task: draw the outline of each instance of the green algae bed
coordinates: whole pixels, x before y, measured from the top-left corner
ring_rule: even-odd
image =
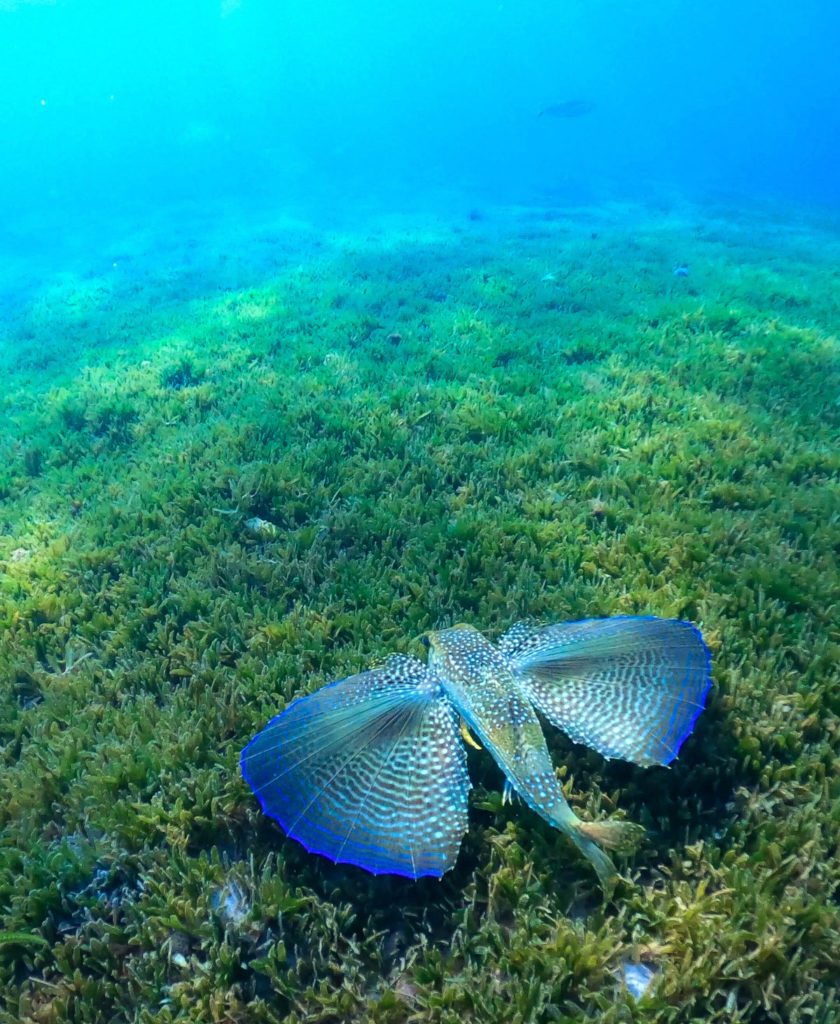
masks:
[[[375,1022],[712,1021],[834,1022],[840,1014],[838,632],[840,227],[806,211],[612,207],[571,210],[537,207],[333,231],[282,221],[223,236],[44,280],[5,319],[2,338],[0,598],[0,1019],[7,1021]],[[240,747],[294,696],[373,664],[394,650],[424,655],[418,637],[427,628],[466,620],[492,636],[522,617],[545,622],[624,613],[652,613],[697,621],[714,652],[714,690],[692,736],[669,771],[609,763],[550,730],[551,749],[572,805],[586,818],[619,813],[649,829],[612,903],[602,904],[595,876],[565,839],[522,805],[501,806],[501,777],[486,753],[470,752],[471,822],[456,868],[440,881],[377,877],[309,855],[263,816],[237,769]],[[621,980],[627,963],[653,969],[652,986],[636,1001]],[[276,527],[259,532],[245,526],[256,516]]]

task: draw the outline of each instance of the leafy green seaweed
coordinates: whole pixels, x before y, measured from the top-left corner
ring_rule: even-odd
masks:
[[[840,809],[840,641],[837,617],[840,456],[836,231],[801,212],[788,234],[782,212],[685,208],[671,213],[627,207],[613,210],[513,210],[454,225],[441,222],[328,234],[289,224],[262,231],[268,269],[248,282],[221,263],[214,281],[156,270],[49,284],[6,327],[0,412],[0,629],[0,1008],[10,1021],[335,1022],[743,1021],[828,1023],[836,1018]],[[262,816],[236,769],[239,748],[293,697],[399,651],[422,652],[417,639],[429,627],[467,620],[492,635],[524,616],[546,621],[641,611],[697,620],[714,650],[714,685],[708,709],[670,772],[609,763],[552,733],[553,754],[570,799],[584,817],[621,810],[650,830],[614,903],[601,905],[595,880],[562,837],[521,806],[502,806],[499,774],[486,756],[470,754],[474,813],[456,868],[440,882],[377,878],[310,856]],[[654,985],[637,1004],[620,981],[625,961],[656,968]],[[277,528],[255,533],[244,525],[256,516]]]

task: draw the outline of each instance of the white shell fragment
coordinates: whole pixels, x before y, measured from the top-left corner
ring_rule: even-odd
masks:
[[[244,526],[247,532],[253,536],[264,540],[276,538],[279,533],[279,528],[273,523],[259,517],[252,517],[245,522]]]
[[[624,985],[635,1000],[639,999],[644,996],[654,980],[657,972],[644,964],[625,961],[622,965],[622,974]]]
[[[239,886],[234,880],[226,884],[221,888],[214,891],[211,896],[211,905],[225,923],[238,928],[246,919],[251,909],[249,901]]]

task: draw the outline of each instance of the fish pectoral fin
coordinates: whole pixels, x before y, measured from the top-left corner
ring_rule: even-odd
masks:
[[[586,744],[608,758],[621,758],[640,765],[668,765],[676,756],[702,710],[711,681],[710,653],[698,630],[688,622],[650,617],[621,616],[602,620],[588,620],[537,627],[519,623],[500,638],[499,647],[510,663],[520,689],[542,715],[576,742]]]
[[[275,819],[289,836],[336,863],[353,864],[375,874],[439,877],[454,865],[467,824],[469,782],[466,751],[458,733],[458,714],[436,680],[420,662],[403,656],[392,656],[384,666],[340,680],[294,701],[251,740],[241,755],[241,771],[266,813]]]
[[[466,721],[462,717],[460,720],[460,733],[465,742],[474,749],[481,750],[481,746],[471,735]]]

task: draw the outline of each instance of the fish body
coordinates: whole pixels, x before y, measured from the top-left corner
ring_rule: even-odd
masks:
[[[430,656],[428,667],[440,680],[443,689],[450,701],[498,764],[512,787],[534,810],[556,826],[571,812],[556,777],[541,725],[532,704],[520,689],[508,659],[477,630],[469,626],[458,626],[429,635]]]
[[[689,623],[648,617],[615,617],[545,626],[515,625],[494,645],[472,626],[458,626],[428,634],[429,662],[395,655],[382,667],[336,682],[297,700],[259,732],[241,754],[242,772],[268,814],[311,851],[378,873],[439,877],[454,864],[467,823],[468,778],[463,740],[473,731],[503,771],[508,786],[544,819],[567,835],[594,867],[605,891],[610,891],[617,873],[605,849],[631,849],[644,830],[624,821],[585,822],[574,814],[564,795],[551,762],[539,715],[606,757],[620,757],[640,765],[669,764],[692,729],[710,685],[710,655],[698,630]]]
[[[520,684],[512,661],[471,626],[459,626],[429,635],[430,656],[429,668],[439,676],[444,691],[503,771],[509,788],[550,824],[567,834],[594,866],[605,889],[610,889],[615,871],[611,861],[587,833],[589,826],[575,815],[566,799],[554,770],[543,731],[531,700]],[[614,847],[631,848],[642,830],[632,824],[615,822],[600,826],[603,841]]]

